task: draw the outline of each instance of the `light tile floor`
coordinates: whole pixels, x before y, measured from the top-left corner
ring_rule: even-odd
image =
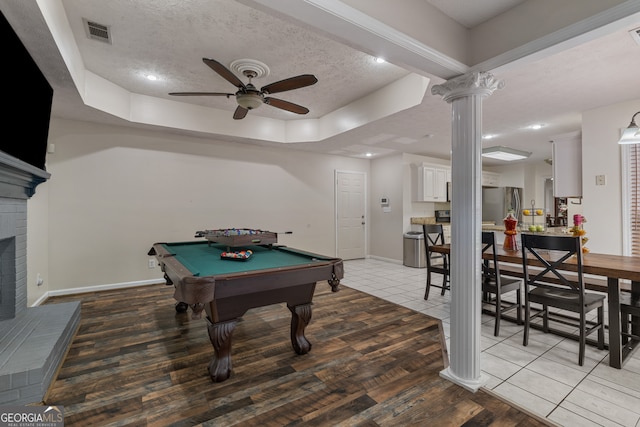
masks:
[[[501,321],[500,338],[493,335],[493,317],[482,314],[481,370],[489,379],[485,387],[532,412],[562,426],[617,426],[640,427],[640,350],[636,351],[620,370],[608,367],[608,351],[587,345],[585,362],[583,366],[578,365],[578,346],[576,341],[535,330],[531,330],[529,344],[526,348],[522,345],[523,327],[507,321]],[[345,286],[365,292],[433,317],[441,319],[448,346],[450,326],[450,295],[448,291],[441,297],[439,288],[432,288],[428,301],[423,300],[426,281],[426,269],[409,267],[396,263],[370,258],[345,261],[345,276],[341,283]]]

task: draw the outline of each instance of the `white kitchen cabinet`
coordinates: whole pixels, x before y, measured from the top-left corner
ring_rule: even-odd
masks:
[[[499,187],[500,185],[500,174],[491,172],[483,171],[482,172],[481,178],[482,186],[485,187]]]
[[[450,176],[450,168],[445,166],[437,165],[422,164],[416,167],[415,178],[415,184],[414,201],[443,202],[447,202],[446,186],[447,188],[447,177]]]
[[[573,132],[556,136],[552,140],[553,189],[554,197],[582,197],[582,155],[581,132]]]

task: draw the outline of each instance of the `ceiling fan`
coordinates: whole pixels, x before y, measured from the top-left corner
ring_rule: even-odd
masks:
[[[276,98],[269,97],[270,94],[292,90],[312,85],[316,83],[317,79],[314,75],[308,74],[300,75],[272,83],[264,86],[259,90],[251,83],[251,79],[257,76],[256,70],[247,69],[242,71],[245,76],[250,80],[246,85],[234,74],[222,64],[212,59],[207,58],[203,58],[203,62],[225,79],[238,88],[237,93],[203,92],[175,92],[169,93],[169,95],[180,96],[225,96],[228,98],[235,95],[238,105],[234,113],[233,118],[237,120],[242,119],[247,115],[248,111],[257,108],[264,103],[268,105],[298,114],[306,114],[310,111],[305,107],[286,101]]]

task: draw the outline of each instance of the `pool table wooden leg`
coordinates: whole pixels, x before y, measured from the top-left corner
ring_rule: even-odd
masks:
[[[195,304],[191,304],[190,306],[192,310],[192,319],[196,320],[201,318],[202,312],[204,308],[204,304],[202,303],[197,303]]]
[[[207,325],[210,341],[214,349],[214,355],[209,364],[208,369],[211,379],[215,382],[221,382],[226,380],[230,377],[232,369],[231,350],[232,334],[236,326],[237,320],[228,321],[216,323],[212,323],[207,316]]]
[[[304,332],[306,327],[310,321],[312,313],[311,307],[311,303],[299,305],[293,307],[288,305],[288,307],[292,314],[291,323],[291,339],[292,345],[296,353],[300,355],[307,354],[310,350],[312,345],[305,337]]]

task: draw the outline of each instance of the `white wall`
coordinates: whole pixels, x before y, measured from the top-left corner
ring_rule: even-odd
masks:
[[[27,305],[31,306],[38,300],[46,297],[46,294],[49,290],[49,285],[48,274],[49,270],[48,257],[49,248],[48,235],[48,215],[49,185],[48,181],[36,186],[36,194],[27,200]],[[37,284],[39,274],[42,279],[42,286]]]
[[[585,227],[589,240],[587,245],[592,252],[618,254],[623,254],[622,236],[625,231],[622,226],[621,148],[617,143],[620,137],[622,129],[628,126],[632,116],[635,112],[640,111],[640,99],[583,112],[582,123],[582,158],[583,214],[587,220]],[[606,175],[606,186],[596,186],[595,175]]]
[[[449,166],[450,162],[446,160],[410,154],[399,154],[371,161],[371,189],[370,210],[371,214],[370,229],[370,256],[400,262],[403,258],[403,234],[410,230],[421,230],[420,226],[410,226],[410,217],[433,216],[437,204],[430,202],[413,202],[412,164],[428,163]],[[389,197],[391,212],[384,212],[379,202],[381,196]]]
[[[404,205],[404,183],[402,154],[371,160],[370,223],[370,256],[396,261],[402,260],[403,240],[403,222],[405,210]],[[390,211],[386,212],[380,202],[380,197],[388,197],[390,202],[388,207]]]
[[[369,172],[369,161],[335,156],[317,155],[295,150],[268,148],[193,138],[166,133],[54,119],[50,128],[50,142],[55,144],[55,152],[47,156],[47,168],[51,175],[46,193],[39,188],[29,206],[35,208],[28,227],[40,236],[32,236],[34,245],[47,245],[47,256],[31,252],[28,267],[32,273],[39,269],[50,291],[98,285],[107,285],[149,280],[163,277],[159,269],[149,269],[147,252],[154,242],[193,240],[196,230],[232,227],[259,228],[279,232],[293,230],[293,235],[279,235],[279,243],[327,255],[335,255],[335,169]],[[40,211],[43,203],[49,209]]]

